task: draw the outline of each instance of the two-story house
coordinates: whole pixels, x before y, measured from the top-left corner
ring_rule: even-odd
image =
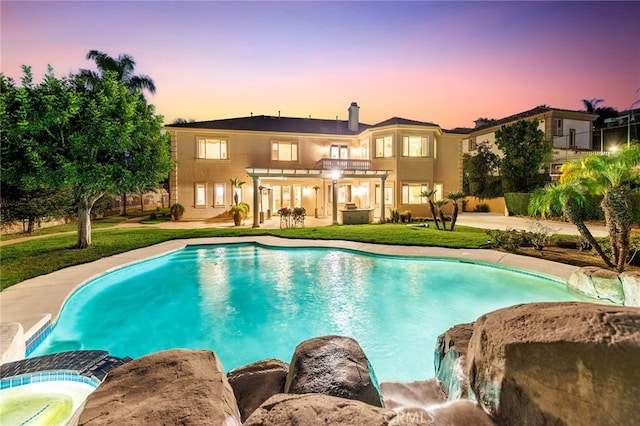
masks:
[[[462,153],[476,153],[477,144],[487,142],[496,154],[502,155],[496,144],[495,132],[503,126],[507,126],[515,123],[520,120],[538,120],[539,129],[543,131],[545,140],[550,141],[553,149],[548,171],[552,178],[558,178],[560,174],[560,167],[567,161],[577,158],[581,155],[593,152],[592,141],[592,123],[598,116],[590,113],[554,108],[543,106],[539,106],[530,110],[497,120],[481,119],[476,121],[476,127],[469,130],[467,135],[462,141]]]
[[[247,117],[167,125],[166,129],[171,137],[171,154],[177,165],[170,175],[170,189],[171,203],[181,203],[185,208],[184,219],[206,219],[225,215],[233,201],[235,192],[240,200],[248,203],[253,213],[253,226],[257,228],[263,215],[269,217],[283,207],[304,207],[309,214],[332,218],[333,223],[339,223],[341,210],[349,203],[363,209],[371,209],[377,221],[384,222],[390,207],[403,211],[410,210],[414,216],[429,216],[427,199],[420,195],[424,189],[434,189],[436,199],[445,197],[448,192],[461,190],[461,140],[464,135],[445,131],[436,124],[394,117],[374,125],[359,123],[359,106],[354,101],[348,109],[348,120],[333,120],[259,115]],[[247,182],[239,187],[232,187],[230,178]]]

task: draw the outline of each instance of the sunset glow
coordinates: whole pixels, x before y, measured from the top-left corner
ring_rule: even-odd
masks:
[[[440,124],[443,128],[470,127],[478,117],[500,118],[544,104],[558,108],[583,110],[582,99],[603,98],[605,105],[623,111],[640,97],[636,92],[640,87],[640,2],[263,2],[163,1],[109,2],[1,1],[1,72],[19,81],[22,63],[33,67],[35,78],[40,78],[50,63],[58,76],[95,66],[84,55],[93,48],[115,57],[126,52],[136,60],[136,73],[149,75],[155,82],[157,93],[146,97],[170,123],[177,118],[204,120],[264,114],[303,117],[346,119],[350,102],[359,102],[361,122],[374,124],[394,116]]]

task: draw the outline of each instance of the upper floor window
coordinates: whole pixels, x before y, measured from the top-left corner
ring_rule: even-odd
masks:
[[[476,139],[477,138],[473,137],[468,139],[468,151],[472,152],[477,150],[477,146]]]
[[[198,158],[211,159],[228,159],[228,151],[227,147],[228,143],[226,139],[221,139],[199,138],[198,141]]]
[[[277,161],[298,161],[298,142],[272,142],[272,155],[271,159]]]
[[[393,151],[392,136],[385,136],[383,137],[379,137],[375,139],[375,157],[380,158],[389,157],[393,157]]]
[[[553,136],[563,136],[563,120],[561,119],[554,119],[553,122]]]
[[[370,158],[369,155],[369,139],[365,139],[367,140],[362,141],[360,146],[361,148],[360,158],[368,160]]]
[[[349,158],[348,153],[348,146],[346,145],[332,144],[330,150],[330,158],[335,159],[347,159]]]
[[[428,138],[419,136],[403,136],[403,142],[402,155],[406,157],[428,157]]]

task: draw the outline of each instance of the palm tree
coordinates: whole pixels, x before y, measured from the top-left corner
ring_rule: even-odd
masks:
[[[450,227],[450,231],[454,230],[455,225],[459,211],[459,206],[458,201],[464,198],[465,196],[464,192],[460,191],[456,192],[449,192],[447,196],[448,200],[451,200],[453,204],[453,209],[451,223]]]
[[[440,230],[440,227],[438,221],[438,217],[436,213],[436,210],[432,197],[435,193],[435,189],[430,189],[432,190],[425,190],[420,193],[421,197],[427,198],[432,215],[434,221],[437,229]],[[443,224],[444,226],[444,221]]]
[[[532,215],[539,215],[543,218],[551,216],[561,211],[565,217],[575,224],[582,237],[589,242],[600,256],[606,265],[613,268],[615,266],[604,252],[600,245],[591,233],[584,222],[584,208],[586,201],[585,195],[586,191],[582,183],[575,181],[557,184],[549,184],[543,188],[537,190],[533,193],[529,206],[529,213]]]
[[[582,99],[582,102],[584,106],[587,113],[596,113],[596,109],[598,104],[604,102],[604,99],[592,99],[588,100],[586,99]]]
[[[612,252],[611,262],[619,272],[623,272],[629,251],[631,227],[633,223],[631,212],[632,202],[631,195],[633,185],[640,183],[640,145],[632,145],[613,155],[607,156],[591,155],[565,164],[562,169],[561,184],[576,182],[581,185],[584,191],[603,196],[601,204],[604,214]]]
[[[104,77],[105,72],[115,72],[120,80],[122,80],[132,93],[140,93],[146,89],[153,95],[156,90],[154,82],[149,76],[143,75],[134,75],[135,61],[130,55],[125,54],[119,55],[116,59],[103,52],[96,50],[91,50],[87,53],[86,58],[95,62],[98,72],[86,69],[81,69],[79,76],[82,81],[90,88],[91,88]]]

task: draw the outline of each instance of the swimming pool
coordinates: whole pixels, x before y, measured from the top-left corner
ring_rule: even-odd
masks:
[[[173,347],[215,350],[227,371],[260,359],[277,358],[288,362],[297,344],[309,338],[331,334],[350,336],[358,341],[369,358],[379,379],[401,381],[422,380],[433,376],[433,353],[437,336],[453,325],[474,320],[483,313],[514,304],[543,301],[588,300],[569,291],[563,283],[537,274],[521,272],[492,265],[447,259],[428,259],[374,255],[340,249],[308,248],[281,249],[252,244],[191,246],[102,275],[76,291],[65,304],[53,331],[30,356],[35,356],[67,350],[105,349],[115,356],[139,356]]]

